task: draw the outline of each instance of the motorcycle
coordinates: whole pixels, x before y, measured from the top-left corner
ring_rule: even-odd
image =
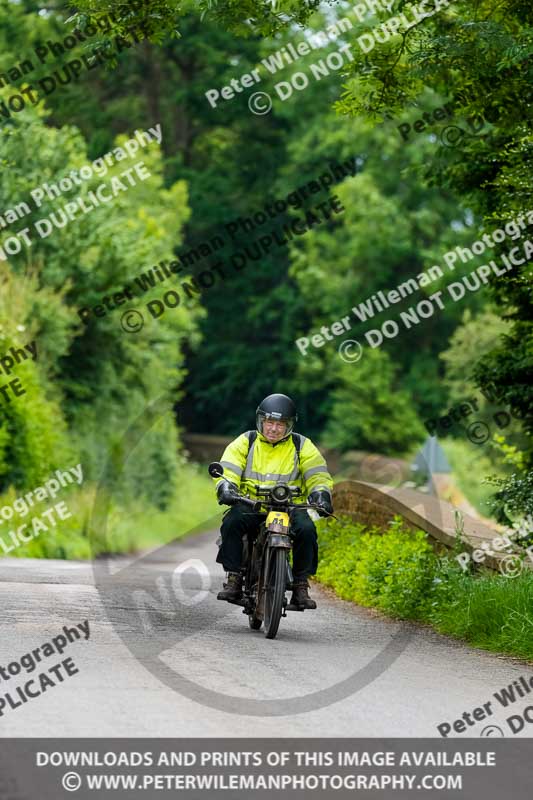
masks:
[[[291,531],[290,510],[295,509],[319,509],[316,505],[292,502],[293,498],[301,495],[301,489],[289,487],[286,483],[279,483],[272,487],[263,489],[259,486],[255,486],[255,493],[259,499],[255,500],[239,493],[239,501],[250,507],[254,513],[260,512],[264,506],[266,517],[257,535],[249,533],[243,536],[243,555],[241,572],[243,576],[243,594],[241,600],[229,601],[237,605],[244,606],[243,613],[248,615],[250,629],[259,630],[264,622],[264,631],[266,638],[273,639],[277,634],[281,618],[287,616],[286,611],[303,611],[304,609],[288,603],[285,594],[288,589],[292,589],[293,577],[289,556],[293,546],[293,535]],[[209,465],[208,471],[211,476],[216,478],[224,476],[223,466],[218,462],[214,462]]]

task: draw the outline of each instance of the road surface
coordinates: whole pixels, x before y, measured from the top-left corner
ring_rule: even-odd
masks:
[[[18,708],[5,708],[0,721],[0,736],[168,736],[288,736],[413,737],[440,736],[436,727],[492,700],[492,694],[522,676],[531,676],[531,666],[464,646],[422,627],[401,624],[334,597],[332,593],[313,584],[311,594],[318,602],[317,611],[293,612],[282,620],[277,639],[268,641],[262,632],[251,631],[241,608],[215,600],[223,578],[222,568],[214,562],[216,531],[191,536],[136,559],[123,557],[98,562],[97,584],[91,563],[3,558],[0,562],[0,665],[5,666],[60,634],[63,627],[89,621],[90,639],[70,642],[60,658],[71,657],[79,671]],[[489,723],[506,730],[505,718],[527,706],[527,697],[509,709],[495,708],[492,717],[475,723],[463,736],[479,736]],[[0,683],[1,693],[39,674],[37,670]],[[61,660],[55,656],[42,660],[41,670]],[[520,735],[532,736],[533,725],[527,725]]]

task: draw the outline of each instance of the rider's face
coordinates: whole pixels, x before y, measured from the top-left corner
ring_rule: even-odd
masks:
[[[278,420],[266,419],[263,423],[263,435],[271,442],[276,442],[283,438],[287,429],[287,425],[285,421]]]

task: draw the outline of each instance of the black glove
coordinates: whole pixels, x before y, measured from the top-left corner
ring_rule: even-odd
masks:
[[[235,504],[240,498],[237,487],[234,483],[224,480],[217,486],[217,496],[219,505],[224,504],[230,506]]]
[[[327,516],[333,513],[333,508],[329,492],[321,490],[318,490],[311,493],[308,498],[308,503],[318,506],[317,511],[321,516]]]

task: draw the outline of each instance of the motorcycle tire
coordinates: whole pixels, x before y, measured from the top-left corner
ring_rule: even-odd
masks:
[[[284,549],[277,549],[270,552],[270,558],[268,566],[268,574],[265,579],[264,618],[266,638],[273,639],[276,635],[278,630],[283,608],[283,602],[286,586],[286,575],[287,563],[286,554]]]

